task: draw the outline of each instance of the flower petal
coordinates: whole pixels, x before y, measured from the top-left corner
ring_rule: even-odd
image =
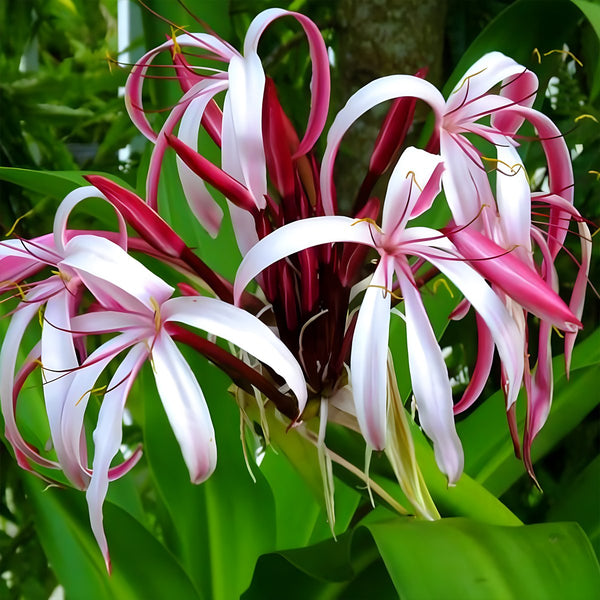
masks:
[[[440,349],[407,262],[404,258],[402,263],[397,263],[396,272],[404,300],[409,364],[413,391],[417,405],[420,423],[427,436],[433,441],[436,460],[440,470],[447,475],[449,484],[454,484],[459,478],[463,470],[464,458],[462,447],[455,428],[453,410],[452,393],[447,369]]]
[[[282,376],[296,396],[300,412],[304,409],[307,397],[306,386],[301,368],[289,350],[264,323],[246,311],[213,298],[203,297],[179,297],[165,302],[161,308],[161,314],[164,321],[177,321],[190,325],[227,340],[250,354],[273,369]]]
[[[386,447],[387,385],[387,362],[391,298],[391,287],[393,272],[393,262],[384,256],[378,266],[364,295],[359,312],[353,337],[350,364],[351,379],[357,418],[362,434],[369,445],[376,450],[382,450]]]
[[[99,412],[97,425],[93,433],[94,447],[94,453],[92,475],[86,495],[89,511],[91,528],[104,557],[108,572],[112,571],[107,542],[103,526],[102,506],[108,490],[109,478],[109,470],[111,462],[119,450],[122,440],[122,422],[124,406],[129,392],[137,374],[148,354],[146,344],[139,344],[134,346],[117,369],[109,384],[109,389],[103,399]]]
[[[166,414],[179,444],[193,483],[200,483],[210,476],[216,465],[217,456],[214,430],[203,393],[190,367],[176,345],[166,333],[161,331],[154,340],[152,355],[155,380]]]

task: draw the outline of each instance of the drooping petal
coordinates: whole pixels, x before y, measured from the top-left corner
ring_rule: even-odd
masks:
[[[300,413],[303,409],[307,398],[306,386],[301,368],[289,350],[264,323],[246,311],[213,298],[203,297],[179,297],[165,302],[161,308],[161,314],[164,321],[177,321],[190,325],[227,340],[252,355],[282,376],[297,397]]]
[[[413,391],[417,405],[420,423],[427,436],[433,441],[436,460],[439,467],[446,475],[450,484],[456,483],[462,473],[464,464],[464,456],[461,443],[456,432],[453,413],[452,392],[447,369],[440,349],[406,259],[402,259],[395,268],[404,300],[409,364]]]
[[[363,435],[369,446],[377,450],[382,450],[386,447],[387,385],[387,362],[393,267],[393,261],[386,257],[381,260],[364,295],[359,312],[353,338],[350,365],[352,387],[357,419]]]
[[[507,390],[505,390],[508,407],[516,401],[524,370],[523,342],[521,332],[515,321],[507,310],[503,303],[475,269],[460,260],[455,260],[453,256],[441,252],[431,247],[427,248],[423,245],[416,243],[406,248],[413,254],[424,257],[429,262],[435,266],[453,282],[480,315],[486,324],[496,345],[506,373]]]
[[[471,228],[465,228],[455,232],[447,231],[448,236],[464,258],[471,261],[474,268],[482,275],[533,314],[566,331],[574,331],[581,327],[581,323],[572,313],[564,302],[531,267],[522,262],[519,258]]]
[[[5,334],[0,352],[0,398],[5,428],[5,437],[11,443],[17,456],[22,455],[38,464],[50,468],[56,468],[58,464],[44,458],[23,439],[16,422],[16,397],[14,392],[15,386],[15,369],[24,334],[31,321],[35,318],[42,303],[35,300],[36,296],[42,298],[52,289],[51,283],[44,286],[40,286],[32,293],[27,296],[28,303],[22,305],[16,310],[11,319]],[[26,465],[20,462],[21,466],[26,467]]]
[[[108,490],[109,478],[109,470],[111,462],[119,450],[122,440],[122,423],[124,406],[129,392],[137,374],[148,354],[146,344],[139,344],[134,346],[117,369],[109,384],[108,390],[103,399],[99,412],[97,425],[93,433],[94,447],[94,453],[92,475],[86,495],[89,511],[91,528],[104,557],[109,574],[111,567],[108,545],[103,526],[102,506]]]
[[[203,393],[190,367],[176,345],[165,332],[161,331],[154,340],[152,354],[155,381],[168,419],[179,444],[193,483],[200,483],[209,477],[215,468],[217,459],[215,437],[213,426]]]
[[[44,398],[53,444],[60,464],[70,481],[76,486],[84,490],[89,480],[80,471],[78,458],[65,447],[61,427],[61,418],[68,391],[74,376],[75,370],[79,365],[70,328],[69,293],[66,289],[48,300],[44,316],[44,324],[42,328],[41,349],[42,375],[44,379]]]

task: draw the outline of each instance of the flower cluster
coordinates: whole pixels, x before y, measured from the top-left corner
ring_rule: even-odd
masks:
[[[58,208],[53,233],[34,239],[16,238],[0,243],[0,293],[16,302],[0,353],[0,396],[8,440],[23,468],[61,469],[73,486],[86,489],[93,531],[109,565],[108,549],[102,525],[102,505],[110,481],[128,472],[140,457],[139,449],[117,466],[111,465],[122,443],[122,420],[128,393],[143,364],[150,360],[158,392],[194,483],[204,481],[216,466],[215,436],[201,387],[176,343],[191,346],[225,371],[248,395],[260,394],[295,426],[308,419],[307,402],[319,403],[321,418],[319,443],[322,450],[329,405],[345,412],[363,434],[368,451],[390,449],[397,437],[389,426],[390,414],[404,411],[390,381],[388,355],[390,315],[393,310],[405,320],[410,377],[420,425],[433,444],[438,464],[452,485],[463,471],[463,453],[453,417],[475,403],[488,379],[497,350],[511,433],[518,448],[514,406],[522,384],[527,395],[527,419],[522,450],[531,475],[530,445],[546,419],[552,398],[551,332],[553,328],[564,331],[567,363],[580,325],[590,254],[589,230],[573,205],[573,179],[568,148],[553,122],[532,107],[538,87],[535,75],[499,52],[486,55],[470,69],[447,99],[419,74],[385,76],[356,92],[334,118],[320,164],[314,150],[328,117],[330,84],[327,48],[316,26],[303,15],[273,8],[260,14],[251,24],[241,53],[213,33],[183,33],[146,54],[133,68],[126,89],[126,105],[133,122],[154,146],[147,175],[146,199],[102,176],[87,176],[90,186],[74,190]],[[301,137],[280,104],[274,83],[265,74],[256,48],[264,31],[275,19],[293,16],[306,33],[312,62],[310,114]],[[164,157],[171,147],[176,152],[178,172],[189,208],[208,233],[215,237],[227,209],[243,259],[233,285],[207,265],[158,214],[158,192]],[[422,286],[440,273],[465,296],[451,317],[460,320],[472,307],[477,319],[478,357],[469,386],[456,404],[444,358],[423,303]],[[345,133],[366,111],[390,99],[392,103],[373,148],[369,168],[348,215],[338,211],[334,180],[336,156]],[[143,105],[143,85],[155,58],[168,50],[183,95],[159,129],[153,129]],[[40,369],[54,455],[37,448],[23,437],[16,418],[18,399],[27,378]],[[547,160],[548,191],[532,192],[518,148],[518,132],[525,119],[534,127]],[[78,203],[90,197],[102,198],[114,206],[119,225],[117,232],[73,230],[68,227],[69,214]],[[568,304],[559,296],[555,263],[572,220],[577,223],[582,246],[579,272]],[[425,150],[405,146],[417,99],[430,105],[436,122]],[[90,465],[84,417],[91,393],[103,392]],[[162,262],[181,278],[179,292],[132,256],[132,251]],[[453,216],[445,228],[434,229],[415,222],[444,201]],[[220,164],[215,164],[197,151],[200,130],[204,130],[220,150]],[[40,315],[41,340],[22,355],[25,334]],[[225,339],[241,351],[228,352],[195,329]],[[376,181],[389,174],[384,202],[372,195]],[[226,208],[213,199],[207,183],[226,196]],[[537,361],[532,357],[528,339],[537,331]],[[531,213],[546,208],[547,222],[535,223]],[[478,140],[494,147],[495,156],[483,156]],[[112,376],[105,387],[96,384],[110,364]],[[191,64],[198,53],[215,68]],[[259,288],[253,294],[245,289],[254,278]]]

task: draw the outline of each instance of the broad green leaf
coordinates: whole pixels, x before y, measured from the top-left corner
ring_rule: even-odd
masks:
[[[581,17],[581,13],[570,0],[519,0],[510,4],[485,28],[465,52],[443,90],[448,95],[469,67],[486,53],[492,51],[501,51],[528,68],[538,64],[534,56],[534,49],[538,48],[540,53],[562,47],[574,30]],[[536,73],[541,71],[536,66]]]
[[[249,584],[256,561],[260,555],[275,548],[275,507],[272,494],[259,470],[254,469],[257,482],[253,483],[245,465],[241,445],[239,412],[234,401],[227,392],[228,380],[213,366],[202,360],[192,362],[207,399],[215,428],[218,451],[218,461],[215,473],[203,484],[196,486],[191,484],[180,451],[153,386],[149,379],[145,381],[147,388],[145,434],[146,453],[154,481],[169,518],[164,524],[165,532],[189,575],[203,591],[207,598],[227,600],[238,597]]]
[[[36,512],[36,527],[46,554],[66,592],[68,598],[72,600],[115,600],[159,599],[173,596],[193,600],[201,597],[175,559],[148,530],[126,512],[109,502],[104,505],[105,524],[113,566],[113,573],[109,576],[105,568],[104,562],[90,529],[84,493],[72,490],[43,489],[43,485],[30,475],[25,475],[26,483]]]
[[[584,0],[572,0],[575,5],[579,8],[588,20],[596,35],[598,44],[597,49],[600,45],[600,6],[597,2],[593,2]],[[596,60],[595,71],[593,79],[593,84],[590,93],[590,100],[594,101],[600,92],[600,61],[597,57]]]
[[[589,541],[576,523],[552,523],[515,527],[504,527],[486,524],[468,519],[444,519],[435,523],[398,518],[381,522],[365,522],[376,542],[398,593],[403,600],[429,600],[433,598],[458,598],[462,600],[490,598],[497,600],[524,598],[547,600],[571,598],[594,598],[600,588],[600,570]]]
[[[82,177],[87,174],[101,174],[128,188],[128,184],[119,178],[111,174],[79,171],[61,171],[51,172],[9,167],[0,167],[0,180],[11,182],[33,192],[60,200],[70,192],[78,187],[90,185]]]
[[[588,536],[598,556],[600,555],[600,457],[596,457],[574,480],[572,484],[562,490],[554,505],[550,509],[547,519],[551,521],[564,520],[573,520],[579,523]]]

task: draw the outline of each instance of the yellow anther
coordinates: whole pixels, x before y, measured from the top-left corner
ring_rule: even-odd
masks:
[[[350,225],[354,226],[362,222],[366,222],[372,225],[376,228],[379,233],[383,233],[381,229],[375,221],[371,218],[366,217],[364,218],[357,219]]]
[[[160,306],[154,297],[150,297],[149,301],[151,305],[154,310],[154,317],[155,329],[157,333],[161,330],[161,323]]]
[[[596,179],[599,180],[600,180],[600,171],[595,170],[591,170],[587,172],[590,174],[596,175]]]
[[[598,119],[594,116],[588,113],[580,115],[573,120],[576,122],[577,122],[584,119],[590,119],[597,123],[599,123]]]
[[[441,285],[445,287],[452,298],[454,298],[454,295],[446,279],[442,277],[438,279],[433,283],[433,289],[434,293],[437,293],[437,291],[440,286]]]
[[[470,79],[484,72],[487,68],[488,67],[484,67],[483,69],[464,78],[459,87],[452,91],[453,94],[458,92],[465,84]]]
[[[87,394],[93,394],[103,392],[105,392],[107,388],[106,384],[102,386],[95,388],[93,388],[85,392],[82,395],[75,404],[75,406],[79,405],[79,404],[84,398]]]
[[[16,219],[16,220],[13,224],[9,230],[5,235],[5,237],[10,237],[14,232],[19,222],[23,219],[29,216],[33,213],[33,209],[32,209],[28,211],[23,215]]]
[[[41,327],[43,327],[44,317],[45,305],[41,305],[38,310],[38,318],[40,326]]]
[[[529,182],[529,178],[526,171],[521,163],[515,163],[513,166],[504,161],[499,159],[489,157],[481,156],[481,159],[486,162],[494,163],[496,166],[496,170],[498,170],[497,165],[502,165],[506,167],[510,170],[510,173],[506,173],[502,172],[502,174],[509,176],[513,176],[518,174],[521,169],[525,176],[527,181]]]
[[[366,287],[382,289],[383,290],[388,294],[388,293],[395,299],[399,301],[403,301],[403,297],[395,293],[391,290],[385,287],[380,285],[371,284]]]
[[[413,171],[409,171],[406,176],[407,179],[410,175],[412,179],[412,181],[418,188],[421,193],[423,190],[423,188],[417,182],[415,173]]]
[[[0,290],[6,286],[14,286],[17,290],[18,294],[22,300],[26,300],[26,296],[24,290],[18,282],[7,280],[3,280],[5,281],[0,281]],[[0,301],[0,303],[7,301],[15,297],[11,296]]]
[[[65,273],[58,270],[51,270],[51,273],[59,277],[64,283],[68,283],[71,279],[72,277],[69,275]]]
[[[552,326],[553,329],[562,340],[564,338],[564,334],[555,326]]]
[[[538,63],[539,64],[541,64],[541,56],[540,52],[537,47],[533,49],[532,55],[535,57],[537,57]]]
[[[580,67],[583,67],[583,63],[571,52],[567,50],[561,49],[554,49],[544,53],[544,56],[547,56],[551,54],[557,53],[566,55],[573,59]]]
[[[177,41],[176,36],[176,30],[172,25],[171,28],[171,36],[173,43],[173,49],[174,53],[178,54],[182,54],[182,51],[180,46]]]

